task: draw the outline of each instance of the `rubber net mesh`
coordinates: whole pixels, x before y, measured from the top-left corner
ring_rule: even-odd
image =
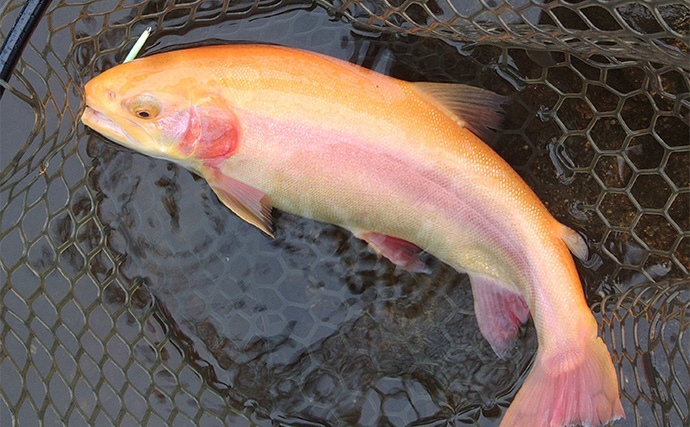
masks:
[[[154,29],[144,55],[190,44],[245,41],[277,43],[329,54],[407,80],[450,81],[480,86],[510,97],[496,150],[519,172],[557,218],[585,235],[593,255],[579,267],[585,292],[616,365],[627,418],[616,426],[689,426],[690,370],[690,151],[689,6],[683,1],[376,1],[100,1],[54,0],[30,41],[2,99],[0,182],[1,291],[0,425],[72,424],[177,425],[496,425],[524,378],[537,345],[533,328],[527,327],[508,361],[498,360],[476,327],[468,279],[429,257],[430,274],[409,275],[369,252],[364,244],[339,228],[276,212],[276,240],[270,240],[223,208],[204,181],[177,167],[115,146],[79,124],[84,81],[120,62],[147,25]],[[0,7],[0,37],[6,37],[24,2],[10,0]]]

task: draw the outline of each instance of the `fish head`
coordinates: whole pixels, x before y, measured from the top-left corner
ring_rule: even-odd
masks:
[[[163,54],[140,59],[116,66],[104,72],[87,83],[85,87],[85,110],[81,118],[83,123],[116,143],[151,156],[171,160],[193,170],[204,164],[225,159],[233,154],[237,147],[240,131],[235,115],[213,81],[204,78],[203,72]]]

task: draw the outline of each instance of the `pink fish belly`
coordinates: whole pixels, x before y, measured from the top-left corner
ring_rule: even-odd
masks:
[[[414,142],[400,141],[398,149],[391,149],[391,142],[383,143],[360,135],[325,131],[300,124],[282,122],[248,112],[242,112],[240,121],[247,124],[243,131],[244,139],[237,153],[226,161],[222,169],[224,173],[262,191],[270,197],[273,206],[288,212],[341,226],[355,233],[374,232],[393,236],[413,243],[461,271],[474,272],[497,278],[502,282],[519,287],[513,291],[524,291],[523,287],[541,281],[539,266],[530,256],[530,251],[555,252],[545,246],[556,244],[565,247],[558,239],[549,237],[544,223],[532,222],[515,214],[527,208],[521,205],[510,205],[515,195],[525,191],[521,180],[509,169],[511,175],[503,178],[488,176],[485,171],[489,167],[478,164],[482,158],[465,159],[452,155],[434,157],[418,155],[414,148]],[[556,251],[552,257],[555,262],[561,254]],[[533,208],[548,214],[541,205]]]

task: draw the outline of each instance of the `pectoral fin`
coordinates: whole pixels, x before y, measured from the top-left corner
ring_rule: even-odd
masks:
[[[252,187],[234,179],[226,176],[215,170],[207,169],[200,171],[220,200],[231,210],[242,219],[255,226],[270,236],[274,237],[272,230],[271,205],[268,196],[262,192]]]
[[[373,232],[366,232],[362,233],[356,233],[356,236],[366,241],[369,245],[377,254],[382,255],[398,266],[406,270],[414,272],[428,272],[426,266],[419,260],[418,256],[421,251],[421,249],[412,243],[402,239],[379,233]]]
[[[498,356],[502,359],[506,357],[513,346],[520,326],[528,320],[530,314],[528,306],[522,296],[510,291],[508,287],[494,279],[470,274],[474,303],[475,312],[480,331]]]

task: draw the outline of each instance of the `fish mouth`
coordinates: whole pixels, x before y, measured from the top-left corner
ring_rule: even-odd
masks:
[[[166,151],[161,151],[155,139],[149,132],[149,131],[134,121],[127,120],[125,124],[135,126],[139,132],[137,136],[145,140],[140,141],[124,131],[121,126],[111,119],[105,114],[87,104],[81,118],[82,123],[112,141],[120,145],[138,152],[143,153],[155,158],[170,159],[170,155]]]
[[[141,151],[144,149],[144,145],[133,138],[129,134],[125,133],[119,125],[105,114],[87,104],[81,118],[82,123],[113,141],[123,146]],[[135,123],[131,123],[137,126],[142,127]]]
[[[115,141],[123,144],[130,139],[115,122],[99,111],[88,105],[87,105],[82,115],[81,120],[85,125]]]

